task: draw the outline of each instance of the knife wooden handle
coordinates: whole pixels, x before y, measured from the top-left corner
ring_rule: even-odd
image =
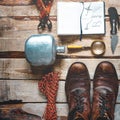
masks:
[[[117,33],[117,24],[119,29],[119,16],[115,7],[110,7],[108,10],[109,15],[110,17],[111,31],[110,31],[112,35],[118,34]]]

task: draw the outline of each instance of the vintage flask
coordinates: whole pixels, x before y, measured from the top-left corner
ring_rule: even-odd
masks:
[[[26,58],[31,65],[34,66],[39,66],[46,65],[44,66],[51,65],[55,62],[56,58],[56,54],[59,53],[64,53],[65,51],[65,47],[63,46],[56,46],[54,38],[52,35],[44,34],[39,34],[37,35],[33,35],[28,38],[25,43],[25,54]]]

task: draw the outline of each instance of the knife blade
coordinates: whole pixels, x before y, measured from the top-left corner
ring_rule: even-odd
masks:
[[[109,15],[110,19],[111,31],[110,30],[111,36],[111,49],[113,54],[114,54],[116,47],[118,43],[118,39],[117,30],[117,24],[118,26],[118,30],[119,28],[119,16],[115,7],[110,7],[108,10]]]

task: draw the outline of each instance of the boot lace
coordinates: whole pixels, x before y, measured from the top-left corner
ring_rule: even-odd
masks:
[[[102,94],[102,92],[99,96],[99,100],[100,106],[99,104],[100,112],[100,116],[103,118],[107,118],[107,120],[111,120],[108,115],[107,113],[109,110],[110,109],[107,105],[108,101],[109,103],[108,97],[109,99],[109,95],[107,94]]]
[[[73,92],[72,93],[76,104],[75,108],[71,111],[70,111],[68,116],[68,120],[83,120],[85,119],[81,118],[81,113],[83,112],[84,108],[84,99],[81,93],[81,90],[78,89]]]

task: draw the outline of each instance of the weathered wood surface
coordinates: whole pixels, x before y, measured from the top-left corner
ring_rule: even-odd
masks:
[[[32,113],[27,115],[25,116],[29,116],[23,119],[23,116],[20,114],[17,116],[18,112],[16,115],[17,117],[13,119],[15,120],[18,120],[22,118],[22,120],[30,120],[27,118],[31,117],[31,116],[34,118],[32,119],[35,120],[39,120],[35,118],[37,117],[39,117],[40,120],[40,116],[41,112],[40,114],[41,110],[41,106],[44,110],[46,106],[46,104],[44,103],[32,103],[27,106],[32,106],[33,108],[33,112],[30,112]],[[57,108],[57,113],[59,120],[67,120],[68,110],[68,106],[65,104],[57,104],[59,103],[56,104]],[[15,111],[14,109],[16,108],[16,112],[18,108],[19,111],[21,111],[21,108],[25,105],[27,104],[16,104],[18,105],[12,104],[14,105],[10,104],[12,105],[5,105],[7,106],[3,105],[2,104],[1,109],[4,114],[2,115],[7,115],[8,119],[10,116],[11,110],[14,110]],[[115,115],[114,113],[115,117],[115,120],[119,120],[120,112],[120,106],[118,103],[115,108]],[[22,114],[25,115],[26,112],[23,112],[22,110]],[[35,117],[34,115],[34,117],[32,116],[33,115],[32,114],[37,116]],[[5,118],[5,116],[2,117]],[[36,111],[38,112],[35,112]],[[60,116],[62,117],[59,117]]]
[[[27,80],[13,80],[15,81],[11,80],[3,80],[1,81],[0,82],[0,102],[12,100],[21,100],[23,102],[47,102],[46,97],[39,91],[38,86],[38,82],[40,81],[36,80],[31,80],[33,81]],[[61,103],[65,103],[67,102],[66,99],[64,85],[65,87],[65,81],[59,81],[59,89],[58,89],[56,102]],[[120,90],[118,95],[117,102],[118,103],[120,103]],[[92,88],[91,89],[91,100],[92,98]],[[92,82],[91,85],[92,86]]]
[[[105,61],[109,61],[114,64],[115,67],[118,74],[118,78],[120,79],[120,63],[119,59],[105,58],[101,59],[101,58],[96,59],[90,58],[82,58],[72,59],[69,58],[65,59],[57,59],[53,66],[47,67],[31,67],[28,62],[24,59],[0,59],[0,79],[16,79],[20,80],[23,79],[29,80],[27,79],[37,79],[37,80],[41,78],[41,75],[45,74],[52,71],[59,72],[60,72],[60,79],[61,79],[65,80],[67,72],[71,64],[75,62],[83,62],[87,67],[88,68],[91,79],[93,79],[94,73],[97,66],[100,62]]]
[[[0,7],[2,10],[0,11],[5,12],[0,16],[18,16],[19,13],[19,16],[38,16],[38,10],[36,9],[36,5],[34,4],[36,0],[28,0],[24,2],[25,1],[20,1],[18,0],[14,1],[16,2],[12,1],[3,0],[1,1],[0,2],[1,7]],[[106,14],[108,14],[107,9],[108,11],[108,8],[112,6],[112,7],[116,7],[118,9],[118,13],[120,11],[119,7],[120,7],[119,3],[118,5],[119,1],[120,0],[114,0],[114,2],[111,0],[103,0],[105,3],[106,7],[105,11],[106,9]],[[53,16],[51,15],[56,15],[57,13],[56,8],[57,10],[57,4],[58,0],[56,0],[52,6],[51,12],[50,15]],[[71,0],[69,1],[76,2],[81,2],[85,1],[86,2],[90,2],[91,0]],[[64,1],[69,2],[66,0],[61,0],[59,1]],[[94,1],[102,1],[100,0],[92,0]]]
[[[24,46],[26,39],[30,36],[34,34],[38,34],[37,27],[39,20],[39,12],[35,4],[35,0],[1,0],[0,3],[0,102],[12,100],[22,100],[22,102],[29,103],[33,102],[33,108],[36,106],[40,107],[46,104],[46,98],[39,92],[38,87],[38,83],[42,76],[47,73],[51,71],[56,71],[60,72],[60,77],[58,93],[56,102],[57,104],[58,116],[67,116],[68,112],[68,107],[66,101],[65,91],[64,90],[65,80],[69,66],[74,62],[84,62],[88,68],[90,75],[91,81],[93,78],[95,69],[97,65],[102,61],[108,61],[112,62],[115,66],[120,81],[120,40],[118,44],[114,55],[112,54],[110,46],[110,25],[108,13],[108,8],[113,6],[117,8],[119,14],[120,16],[120,7],[119,0],[105,0],[105,13],[106,31],[106,35],[84,36],[83,35],[83,39],[80,43],[79,36],[57,36],[57,4],[58,0],[54,2],[50,14],[50,18],[52,22],[53,26],[51,33],[46,30],[42,33],[46,34],[50,34],[54,36],[57,45],[64,45],[66,46],[72,44],[81,45],[85,45],[90,46],[92,42],[96,40],[103,40],[106,46],[106,50],[105,55],[99,58],[95,58],[90,51],[81,51],[69,52],[66,48],[66,52],[57,56],[56,61],[52,66],[47,67],[43,68],[39,67],[31,67],[25,59],[24,50]],[[12,109],[21,108],[23,104],[19,106],[19,104],[15,105],[9,105],[5,104],[0,106],[0,111],[9,111]],[[119,92],[117,100],[115,116],[115,120],[119,120],[120,116],[120,90]],[[76,2],[83,2],[83,0],[70,0]],[[14,119],[16,120],[21,120],[22,116],[19,118]],[[120,31],[118,31],[118,35],[120,38]],[[66,120],[66,118],[61,118],[61,120]],[[102,1],[100,0],[93,0],[94,1]],[[59,0],[64,1],[69,2],[66,0]],[[91,0],[84,0],[86,2]],[[27,118],[23,120],[28,120]],[[32,119],[35,120],[37,119]]]

